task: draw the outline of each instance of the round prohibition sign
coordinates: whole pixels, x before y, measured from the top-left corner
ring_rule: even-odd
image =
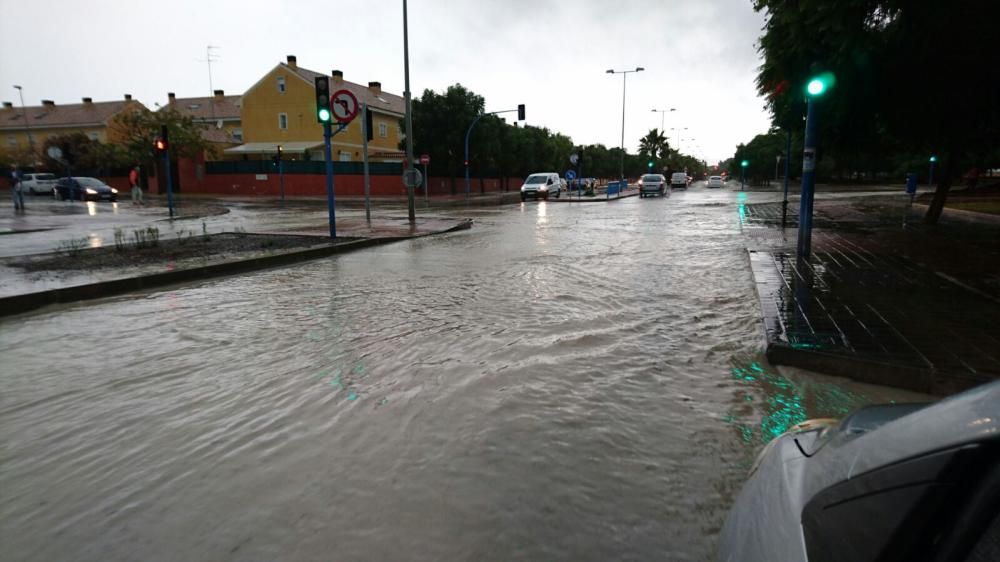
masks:
[[[353,93],[345,89],[341,89],[332,94],[330,100],[330,105],[334,118],[341,123],[347,123],[353,120],[357,115],[359,111],[359,105],[357,100]]]

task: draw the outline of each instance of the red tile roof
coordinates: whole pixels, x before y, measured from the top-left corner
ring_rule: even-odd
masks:
[[[163,107],[170,107],[197,120],[230,119],[240,119],[240,108],[242,95],[229,95],[218,98],[214,96],[207,97],[177,98]]]
[[[343,80],[339,82],[331,77],[330,86],[331,92],[341,89],[347,89],[357,97],[359,103],[366,103],[374,111],[381,110],[391,112],[402,116],[405,112],[405,101],[403,97],[383,91],[377,96],[366,86]],[[312,84],[317,76],[327,76],[327,75],[300,67],[292,67],[282,64]],[[378,98],[379,96],[388,103],[381,102]]]
[[[27,127],[31,128],[89,126],[100,126],[107,125],[110,119],[131,105],[142,108],[142,104],[135,100],[122,100],[118,101],[97,102],[47,106],[29,106],[25,108],[16,107],[0,109],[0,130],[20,130],[26,128],[24,115],[27,114]]]

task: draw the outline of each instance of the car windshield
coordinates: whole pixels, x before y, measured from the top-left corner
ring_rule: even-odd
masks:
[[[711,175],[710,180],[721,180],[721,177],[719,176],[712,176]]]
[[[77,177],[76,180],[81,186],[86,187],[101,187],[105,185],[99,180],[93,178],[81,177]]]
[[[529,176],[525,182],[526,185],[534,185],[543,184],[547,182],[548,176],[544,175],[533,175]]]

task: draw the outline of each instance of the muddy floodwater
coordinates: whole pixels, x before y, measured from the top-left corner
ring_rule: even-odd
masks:
[[[759,311],[738,214],[747,195],[698,187],[663,198],[582,204],[532,202],[502,208],[437,211],[476,219],[472,230],[374,248],[291,267],[67,306],[0,320],[0,540],[3,560],[333,560],[356,561],[536,560],[541,561],[712,560],[718,531],[755,455],[766,441],[806,417],[840,416],[865,403],[892,399],[899,393],[801,373],[781,374],[759,355],[762,339]]]

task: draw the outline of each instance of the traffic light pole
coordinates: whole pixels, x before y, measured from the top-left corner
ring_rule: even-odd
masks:
[[[813,206],[815,182],[816,146],[817,142],[816,133],[816,110],[814,97],[809,95],[807,103],[807,111],[803,158],[803,170],[801,188],[798,240],[797,247],[797,255],[799,259],[808,259],[811,252],[811,237]]]
[[[332,134],[331,125],[328,121],[323,123],[326,185],[328,204],[329,230],[331,239],[336,239],[335,214],[334,181],[331,142]]]
[[[168,150],[163,152],[163,157],[165,172],[165,176],[169,216],[172,220],[174,217],[174,208],[172,192],[171,164]]]
[[[464,149],[465,159],[464,157],[465,171],[465,183],[466,199],[470,198],[470,168],[469,145],[471,133],[474,127],[483,116],[490,115],[495,115],[504,113],[519,112],[518,108],[513,110],[505,110],[479,114],[470,125],[465,136]]]
[[[279,179],[280,195],[282,204],[284,203],[285,197],[284,183],[283,170],[283,161],[281,153],[279,151],[278,158],[278,165]]]
[[[371,220],[370,197],[369,157],[368,154],[368,135],[369,133],[367,125],[367,104],[362,102],[360,117],[361,117],[362,139],[363,171],[363,183],[365,203],[365,209],[366,221],[370,226]]]
[[[789,130],[787,134],[785,160],[783,190],[782,217],[781,225],[784,230],[786,226],[788,202],[789,174],[789,167],[791,144],[791,134]]]

